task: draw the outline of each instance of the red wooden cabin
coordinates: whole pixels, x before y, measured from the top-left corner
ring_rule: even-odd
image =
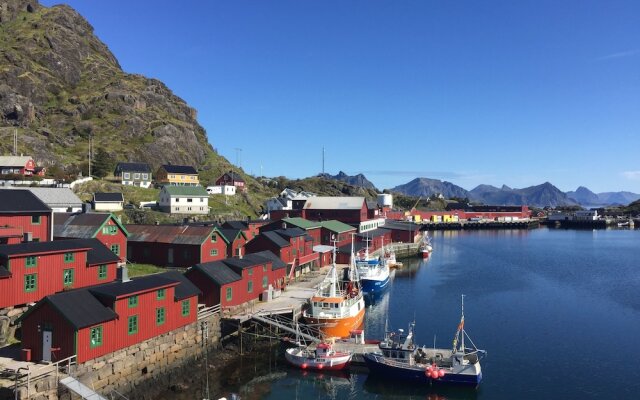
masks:
[[[22,348],[31,350],[31,359],[49,361],[65,358],[75,354],[79,363],[134,345],[197,321],[197,298],[200,293],[198,289],[181,274],[177,272],[169,272],[161,274],[151,275],[94,287],[61,293],[47,297],[40,301],[21,318],[23,339]]]
[[[63,213],[54,213],[54,239],[95,238],[99,240],[123,261],[127,260],[127,239],[129,233],[116,216],[110,213],[83,213],[79,214]]]
[[[46,242],[30,242],[18,244],[0,246],[0,308],[26,304],[38,301],[44,297],[65,290],[90,286],[115,280],[116,269],[119,258],[96,239],[75,239]]]
[[[275,255],[267,250],[259,253],[248,254],[242,258],[230,258],[223,260],[195,265],[186,272],[185,276],[197,286],[202,293],[199,301],[209,306],[220,304],[223,309],[240,305],[259,298],[260,294],[270,286],[278,289],[284,286],[285,269],[286,265]]]
[[[47,205],[31,192],[27,190],[7,189],[0,189],[0,226],[21,229],[23,234],[23,241],[48,241],[52,240],[52,218],[53,212]]]
[[[129,260],[140,263],[147,263],[162,266],[172,266],[189,267],[199,263],[208,262],[226,258],[228,244],[219,229],[215,226],[169,225],[127,225],[126,228],[129,233],[128,242],[128,254]]]

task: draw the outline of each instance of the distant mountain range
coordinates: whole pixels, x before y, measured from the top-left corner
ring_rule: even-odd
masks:
[[[527,205],[539,207],[552,206],[550,207],[579,205],[585,207],[594,207],[612,205],[627,205],[640,199],[640,194],[623,191],[619,192],[605,192],[596,194],[581,185],[576,191],[563,192],[552,184],[548,182],[538,185],[519,189],[511,188],[505,185],[499,188],[491,185],[482,184],[469,191],[450,182],[427,178],[417,178],[407,183],[394,187],[389,191],[406,195],[426,198],[440,193],[446,198],[466,198],[473,201],[491,205]],[[362,174],[351,176],[341,171],[337,175],[319,174],[319,177],[344,182],[353,186],[376,190],[375,185]]]
[[[367,179],[363,174],[358,174],[354,176],[347,175],[345,172],[341,171],[336,175],[331,175],[326,173],[322,173],[317,176],[327,179],[335,180],[339,181],[344,182],[350,185],[360,187],[367,189],[372,189],[377,190],[374,184]]]
[[[581,205],[588,205],[592,206],[603,205],[627,205],[635,201],[640,199],[640,194],[625,191],[617,192],[604,192],[596,194],[585,187],[581,186],[575,191],[566,192],[568,197]]]

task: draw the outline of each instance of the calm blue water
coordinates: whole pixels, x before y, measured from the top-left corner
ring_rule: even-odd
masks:
[[[404,260],[406,268],[397,271],[389,291],[369,309],[366,316],[366,334],[368,338],[381,338],[387,316],[391,328],[404,328],[415,317],[417,342],[432,346],[435,334],[437,346],[449,348],[460,317],[460,294],[465,294],[465,328],[477,346],[487,350],[488,355],[482,362],[484,380],[478,390],[434,390],[372,380],[364,372],[344,375],[321,375],[301,372],[281,364],[269,368],[269,374],[256,370],[257,380],[239,390],[243,398],[270,399],[476,399],[636,399],[640,397],[640,231],[618,230],[574,231],[543,229],[529,231],[434,232],[434,252],[430,261]]]

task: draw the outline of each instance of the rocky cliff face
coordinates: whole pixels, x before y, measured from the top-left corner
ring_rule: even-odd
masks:
[[[155,167],[165,162],[202,166],[213,152],[204,130],[196,120],[196,111],[175,95],[161,81],[123,72],[113,53],[94,35],[92,26],[69,6],[43,7],[34,0],[0,0],[0,154],[9,154],[12,150],[12,134],[16,128],[19,133],[18,152],[33,155],[40,164],[52,164],[69,165],[87,159],[89,137],[93,138],[94,148],[102,147],[118,161],[147,161]]]

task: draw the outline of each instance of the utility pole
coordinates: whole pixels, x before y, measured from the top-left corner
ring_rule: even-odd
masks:
[[[240,148],[235,148],[236,154],[236,166],[237,164],[238,168],[241,168],[241,162],[240,155],[242,151],[242,149]]]
[[[89,158],[88,175],[90,177],[91,177],[92,161],[92,137],[90,134],[89,139],[89,155],[88,153]]]
[[[325,148],[323,145],[322,152],[322,173],[324,176],[325,170]]]
[[[17,128],[15,128],[14,131],[14,156],[17,156],[17,139],[18,135],[17,132]]]

